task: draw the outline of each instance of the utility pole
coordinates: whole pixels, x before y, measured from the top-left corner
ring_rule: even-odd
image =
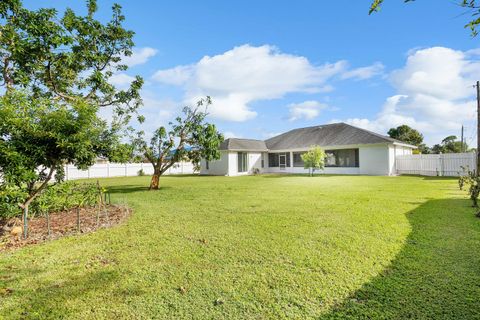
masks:
[[[476,175],[478,176],[480,173],[480,80],[476,82],[477,102],[477,148],[476,152],[477,156]]]

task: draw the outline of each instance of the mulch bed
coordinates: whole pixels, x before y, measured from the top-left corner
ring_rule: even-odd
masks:
[[[119,224],[126,220],[133,210],[125,206],[110,205],[99,211],[95,208],[80,208],[80,230],[77,229],[77,213],[76,209],[54,213],[50,213],[50,235],[48,234],[46,217],[42,216],[29,219],[28,224],[28,238],[24,240],[22,234],[18,235],[12,234],[13,227],[23,227],[23,219],[17,218],[4,221],[0,221],[0,251],[19,248],[25,246],[59,238],[70,235],[89,233],[102,228],[108,228]]]

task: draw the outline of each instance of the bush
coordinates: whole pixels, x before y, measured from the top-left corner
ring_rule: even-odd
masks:
[[[77,207],[85,207],[97,205],[101,197],[101,191],[97,185],[93,183],[79,183],[68,181],[53,185],[48,188],[38,197],[33,201],[31,210],[36,214],[44,214],[48,212],[52,212],[66,210]]]
[[[101,198],[102,189],[97,184],[91,183],[79,183],[68,181],[52,185],[46,188],[43,193],[36,198],[32,203],[30,207],[30,215],[43,215],[46,213],[71,209],[77,207],[85,207],[94,206],[98,204]],[[22,211],[18,204],[23,202],[27,195],[26,191],[17,187],[5,185],[0,185],[0,219],[9,219],[21,215]]]
[[[140,169],[137,173],[138,176],[145,176],[145,173],[143,169]]]
[[[468,187],[468,191],[473,207],[478,208],[478,200],[480,193],[480,178],[475,171],[468,170],[468,167],[462,167],[463,172],[460,175],[458,182],[460,190],[464,190],[465,187]],[[480,216],[480,213],[476,214]]]
[[[18,203],[22,203],[26,196],[26,192],[22,190],[17,187],[11,186],[0,186],[0,219],[6,219],[11,218],[17,216],[22,213]]]

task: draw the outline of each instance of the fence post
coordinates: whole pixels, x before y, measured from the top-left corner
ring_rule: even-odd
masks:
[[[108,160],[107,165],[107,177],[110,177],[110,163]]]
[[[125,177],[129,176],[127,174],[127,163],[123,164],[125,165]]]
[[[441,162],[441,176],[444,176],[445,174],[445,168],[444,161],[445,157],[442,153],[440,156]]]
[[[65,167],[65,180],[68,181],[69,179],[68,164],[66,164]]]

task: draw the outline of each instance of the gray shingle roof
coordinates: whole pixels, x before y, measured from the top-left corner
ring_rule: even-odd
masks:
[[[265,141],[250,139],[229,138],[229,139],[224,140],[221,144],[219,148],[221,150],[232,150],[243,151],[241,150],[248,151],[268,151],[266,146]]]
[[[404,143],[395,139],[343,123],[333,123],[335,124],[322,125],[310,127],[295,129],[271,138],[265,141],[266,145],[269,150],[285,150],[299,148],[307,148],[314,145],[323,146],[332,146],[351,145],[364,144],[387,143]]]

